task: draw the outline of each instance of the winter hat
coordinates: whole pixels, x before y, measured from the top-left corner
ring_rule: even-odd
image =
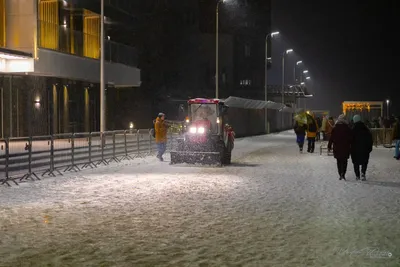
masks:
[[[361,116],[357,114],[358,115],[354,115],[353,118],[353,122],[356,123],[361,121]]]
[[[338,118],[336,124],[341,123],[346,123],[347,125],[346,117],[345,119],[345,114],[341,114]]]
[[[161,112],[158,114],[158,118],[159,117],[165,116],[165,114]]]

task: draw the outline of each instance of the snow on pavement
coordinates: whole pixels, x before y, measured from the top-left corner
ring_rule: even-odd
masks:
[[[151,158],[124,162],[115,165],[35,182],[31,182],[8,188],[0,186],[0,266],[344,266],[400,266],[400,164],[392,158],[391,150],[379,148],[373,151],[367,182],[356,182],[350,164],[347,182],[337,180],[334,158],[317,154],[299,154],[295,145],[293,133],[287,133],[240,139],[236,142],[232,166],[222,168],[189,166],[171,166],[166,162],[160,163]]]

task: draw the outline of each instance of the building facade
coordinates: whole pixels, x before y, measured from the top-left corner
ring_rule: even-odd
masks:
[[[0,97],[1,125],[0,134],[1,138],[34,135],[42,135],[62,133],[99,130],[100,34],[100,16],[96,9],[82,5],[86,1],[28,0],[0,0]],[[134,90],[141,84],[140,71],[137,66],[137,52],[135,48],[116,42],[110,38],[109,32],[106,32],[105,49],[104,57],[105,61],[105,79],[107,90],[107,95],[113,96],[118,87],[126,90]],[[112,17],[106,17],[106,23],[112,25]],[[108,13],[115,12],[110,5],[106,7]],[[108,120],[113,121],[109,113]],[[108,101],[110,105],[114,102]]]

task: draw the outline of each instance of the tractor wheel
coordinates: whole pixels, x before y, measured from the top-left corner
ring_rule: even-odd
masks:
[[[227,147],[225,147],[224,152],[225,156],[224,154],[224,164],[229,165],[231,164],[231,159],[232,151],[230,142],[229,142]]]
[[[220,160],[219,165],[222,166],[225,164],[225,160],[226,156],[224,143],[223,142],[219,142],[221,143],[218,143],[218,150],[220,154]]]

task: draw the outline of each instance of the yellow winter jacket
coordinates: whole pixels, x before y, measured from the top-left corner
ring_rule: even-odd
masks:
[[[164,121],[157,117],[154,127],[155,131],[155,142],[158,143],[163,143],[167,142],[167,127]]]

